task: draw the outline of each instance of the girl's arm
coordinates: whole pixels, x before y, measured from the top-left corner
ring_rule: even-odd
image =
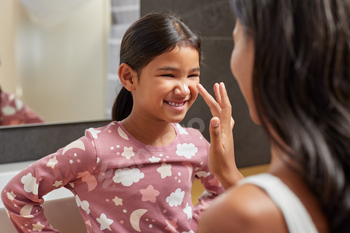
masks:
[[[226,189],[236,184],[243,176],[238,170],[235,162],[233,138],[232,130],[234,125],[234,121],[231,115],[232,108],[224,84],[214,84],[214,90],[217,101],[205,90],[203,86],[199,84],[197,87],[201,95],[209,107],[213,116],[210,122],[210,142],[209,165],[210,169],[215,175],[223,186]]]
[[[79,175],[88,172],[92,172],[92,167],[96,166],[96,153],[91,141],[93,137],[85,136],[73,142],[60,150],[37,161],[18,174],[12,179],[9,182],[1,192],[1,197],[10,219],[18,232],[59,232],[51,227],[44,213],[42,205],[44,201],[43,196],[53,190],[65,186],[73,190],[73,181],[79,181]]]

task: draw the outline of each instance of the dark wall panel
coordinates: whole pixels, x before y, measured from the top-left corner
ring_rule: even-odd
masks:
[[[0,127],[0,164],[25,161],[36,160],[54,152],[67,145],[71,142],[83,136],[86,129],[93,127],[98,127],[106,125],[111,121],[95,121],[93,122],[70,123],[62,124],[45,124],[33,126],[4,127]]]

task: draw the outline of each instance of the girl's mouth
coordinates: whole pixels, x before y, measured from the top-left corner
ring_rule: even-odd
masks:
[[[167,101],[165,102],[172,106],[178,107],[183,106],[186,102],[187,101],[181,102],[167,102]]]

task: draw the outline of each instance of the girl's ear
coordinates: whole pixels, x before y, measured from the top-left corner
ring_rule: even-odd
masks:
[[[137,72],[134,71],[128,64],[124,63],[122,63],[119,67],[118,72],[119,78],[122,84],[127,90],[131,92],[131,91],[135,90],[137,83]]]

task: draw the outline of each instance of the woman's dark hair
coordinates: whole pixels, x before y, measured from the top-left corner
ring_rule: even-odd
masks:
[[[247,36],[253,39],[255,48],[255,55],[252,86],[256,108],[260,121],[273,143],[288,154],[290,158],[298,164],[300,173],[313,193],[317,196],[329,223],[330,232],[350,232],[350,131],[350,0],[326,0],[316,1],[294,0],[232,0],[232,7],[236,17],[245,28]],[[277,139],[272,132],[278,133]],[[283,144],[278,141],[282,138]]]
[[[139,76],[141,69],[144,67],[156,57],[175,48],[177,46],[188,46],[192,47],[198,51],[200,62],[202,58],[201,49],[201,39],[177,16],[173,14],[157,13],[150,13],[141,18],[130,26],[128,30],[125,33],[121,43],[120,56],[120,64],[125,63],[129,65]],[[133,100],[131,94],[124,86],[119,93],[114,103],[112,111],[112,120],[120,121],[126,118],[130,114],[133,104]]]

